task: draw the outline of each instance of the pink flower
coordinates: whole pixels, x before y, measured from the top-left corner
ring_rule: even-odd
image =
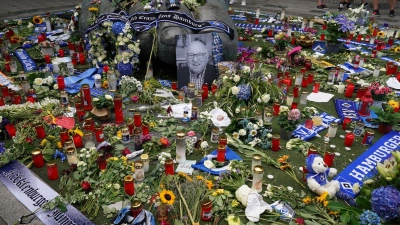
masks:
[[[297,120],[300,118],[300,113],[299,109],[293,109],[289,112],[288,116],[288,120],[296,121]]]
[[[194,131],[189,131],[187,134],[188,137],[192,137],[196,135]]]

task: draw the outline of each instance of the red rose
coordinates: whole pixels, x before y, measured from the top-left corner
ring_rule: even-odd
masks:
[[[125,156],[131,153],[131,152],[128,148],[124,148],[126,149],[122,150],[122,154]]]
[[[82,181],[81,185],[82,189],[86,191],[90,190],[91,187],[89,182],[87,181]]]
[[[33,142],[32,138],[28,137],[27,136],[26,141],[27,143],[32,144]]]
[[[300,224],[304,225],[305,224],[305,220],[304,219],[299,217],[300,218],[296,218],[295,222],[296,224]]]

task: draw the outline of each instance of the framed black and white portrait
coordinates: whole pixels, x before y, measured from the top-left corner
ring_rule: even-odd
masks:
[[[213,37],[211,33],[208,34],[201,34],[179,35],[176,36],[176,57],[178,85],[179,88],[186,86],[190,83],[194,83],[197,90],[202,88],[200,87],[206,82],[210,87],[212,83],[217,77],[217,73],[216,73],[213,59],[212,55]]]

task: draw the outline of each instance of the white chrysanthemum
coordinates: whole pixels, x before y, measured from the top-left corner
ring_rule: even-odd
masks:
[[[243,66],[242,71],[242,72],[246,73],[250,73],[251,70],[249,66]]]
[[[122,41],[121,40],[118,44],[121,46],[126,44]]]
[[[236,83],[240,81],[240,76],[236,75],[233,77],[233,79]]]
[[[239,132],[238,132],[240,136],[245,136],[247,134],[245,129],[240,129]]]
[[[261,98],[257,98],[257,102],[259,103],[263,103],[262,102]]]
[[[91,99],[95,102],[100,101],[98,100],[100,99],[96,98]]]
[[[255,50],[258,52],[259,52],[263,49],[260,47],[259,47]]]
[[[269,94],[265,94],[261,96],[262,101],[265,103],[269,102],[270,100],[270,95]]]
[[[113,185],[114,189],[119,190],[120,188],[120,184],[116,183]]]
[[[257,124],[253,124],[253,128],[254,130],[258,130],[259,128]]]
[[[123,40],[125,43],[129,42],[129,38],[125,37],[124,36]]]
[[[43,84],[43,79],[41,78],[37,78],[34,80],[34,84],[40,86]]]
[[[30,21],[28,24],[28,28],[32,28],[34,26]]]
[[[358,194],[360,191],[360,187],[359,183],[355,183],[352,188],[352,190],[354,194]]]
[[[233,95],[237,95],[238,94],[240,89],[238,87],[234,86],[231,88],[231,91]]]
[[[113,99],[111,95],[105,95],[105,98],[108,100],[112,100]]]

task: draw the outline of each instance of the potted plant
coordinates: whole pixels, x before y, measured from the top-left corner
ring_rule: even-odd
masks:
[[[386,96],[392,92],[392,89],[388,87],[384,86],[381,86],[378,82],[374,82],[370,84],[369,91],[370,91],[374,101],[373,105],[376,106],[381,107],[383,102],[386,98]]]
[[[371,109],[379,117],[372,120],[375,122],[379,123],[378,131],[383,134],[389,133],[392,129],[392,127],[400,122],[400,113],[398,113],[394,112],[394,108],[389,105],[388,105],[383,109],[380,107],[376,106],[372,106]]]
[[[97,98],[93,98],[93,103],[94,107],[91,112],[101,120],[109,120],[110,116],[110,108],[114,107],[113,98],[111,95],[106,94],[101,96],[100,96]]]
[[[277,51],[284,51],[290,42],[291,41],[291,37],[289,37],[286,33],[282,33],[282,32],[275,35],[275,39],[276,43],[275,42],[275,47]]]
[[[299,109],[295,109],[289,110],[290,109],[286,106],[280,106],[279,112],[278,123],[281,128],[280,137],[284,140],[289,140],[291,137],[293,132],[296,128],[299,123],[300,125],[301,119],[301,113]]]
[[[326,49],[327,53],[338,53],[341,45],[341,42],[338,41],[338,39],[345,37],[345,33],[341,30],[340,29],[341,27],[339,23],[335,20],[332,20],[328,21],[326,25],[327,25],[326,42],[327,42]]]

